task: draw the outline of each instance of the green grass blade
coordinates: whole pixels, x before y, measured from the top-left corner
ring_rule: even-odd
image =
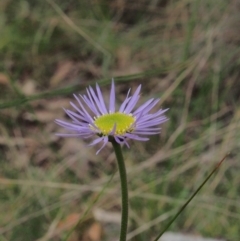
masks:
[[[197,194],[203,187],[206,183],[211,177],[219,168],[223,162],[229,154],[226,154],[219,163],[215,166],[211,172],[207,177],[197,189],[186,202],[179,210],[174,216],[167,224],[157,237],[154,240],[154,241],[158,241],[161,236],[166,232],[171,225],[183,211],[184,211],[187,206]]]

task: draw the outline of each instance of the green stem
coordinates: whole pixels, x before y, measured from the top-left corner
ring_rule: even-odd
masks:
[[[124,161],[120,144],[119,144],[114,140],[111,141],[114,149],[118,164],[119,171],[121,183],[122,204],[122,211],[121,224],[120,237],[120,241],[126,241],[127,232],[128,220],[128,195],[127,178],[125,165]]]

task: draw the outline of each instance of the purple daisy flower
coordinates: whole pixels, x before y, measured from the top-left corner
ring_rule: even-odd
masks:
[[[150,99],[135,110],[133,110],[140,97],[141,84],[137,89],[133,95],[129,97],[130,88],[125,99],[117,112],[115,109],[115,87],[113,79],[112,81],[109,103],[108,109],[105,103],[99,86],[97,83],[95,92],[92,87],[87,88],[87,95],[74,96],[77,101],[79,106],[76,105],[70,101],[71,106],[75,109],[75,112],[64,109],[67,115],[72,119],[72,123],[57,119],[56,123],[68,130],[73,132],[73,134],[57,134],[57,135],[66,137],[75,136],[82,138],[89,138],[94,136],[97,137],[90,145],[91,146],[101,142],[103,142],[102,146],[96,153],[97,155],[109,141],[114,140],[120,144],[124,144],[129,147],[127,140],[132,139],[140,141],[146,141],[150,139],[144,135],[152,135],[160,133],[161,128],[156,127],[168,120],[163,114],[168,110],[167,109],[163,110],[161,109],[154,113],[149,113],[154,106],[159,102],[159,99]],[[83,103],[89,107],[91,113],[88,112],[84,106]]]

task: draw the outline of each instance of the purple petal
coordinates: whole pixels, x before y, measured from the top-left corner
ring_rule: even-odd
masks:
[[[124,135],[130,139],[131,139],[142,141],[146,141],[150,139],[148,138],[140,137],[140,136],[128,133]]]
[[[82,135],[80,134],[76,134],[78,133],[73,134],[65,133],[55,133],[56,136],[69,137],[77,137]]]
[[[80,124],[86,124],[88,123],[86,119],[87,118],[85,118],[78,114],[69,110],[65,110],[64,108],[64,110],[69,117],[77,123]],[[83,120],[85,122],[83,122],[79,120]]]
[[[103,139],[104,142],[102,146],[96,153],[97,156],[99,152],[105,147],[108,142],[108,136],[105,136]]]
[[[111,113],[115,112],[115,90],[114,81],[112,78],[111,92],[110,92],[109,107],[109,112]]]
[[[150,103],[149,103],[146,105],[145,106],[143,105],[135,112],[134,111],[134,115],[136,115],[136,117],[139,116],[139,117],[148,113],[159,101],[159,99],[158,99],[156,100],[155,100]],[[138,111],[139,109],[140,113],[138,113]],[[135,114],[137,113],[140,115],[137,115]]]
[[[124,111],[125,113],[129,114],[131,111],[135,106],[139,98],[139,94],[141,89],[141,85],[139,85],[133,96],[131,98],[128,104],[127,105],[127,106]]]
[[[104,112],[104,114],[107,114],[108,112],[106,108],[102,94],[100,88],[98,84],[96,82],[96,88],[98,96],[100,103],[97,104],[101,105],[101,107]]]
[[[94,91],[92,87],[89,87],[89,90],[93,99],[95,103],[95,104],[99,110],[101,114],[105,114],[104,108],[101,108],[103,107],[99,104],[100,102],[99,98],[97,96]]]
[[[119,109],[119,112],[124,112],[125,107],[131,98],[132,97],[128,97],[131,89],[129,89],[126,97],[124,101],[121,105]]]
[[[129,149],[130,147],[127,141],[126,142],[126,138],[124,138],[121,136],[114,136],[115,141],[120,144],[125,144]]]
[[[95,116],[99,116],[100,115],[99,112],[96,107],[92,100],[93,99],[91,99],[84,95],[85,96],[81,96],[81,97],[83,100],[95,115]]]
[[[115,141],[119,144],[122,144],[123,142],[123,140],[119,140],[121,139],[116,136],[114,136]]]
[[[91,146],[95,145],[100,142],[103,141],[104,137],[100,137],[96,139],[89,144],[89,146]]]
[[[75,98],[81,107],[85,115],[89,122],[90,123],[94,122],[93,121],[92,117],[90,116],[84,107],[79,99],[75,94],[74,96]],[[76,107],[76,111],[77,109],[81,114],[82,112],[82,111],[78,109],[74,103],[70,102],[70,103],[75,109]]]
[[[153,98],[149,100],[145,103],[139,107],[138,106],[137,110],[136,110],[132,113],[135,115],[140,112],[154,100]]]
[[[68,122],[57,119],[56,118],[55,123],[56,123],[61,126],[66,127],[74,128],[75,129],[79,128],[79,125],[70,123]]]

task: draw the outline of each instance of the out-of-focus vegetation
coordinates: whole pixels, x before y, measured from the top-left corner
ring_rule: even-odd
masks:
[[[152,137],[148,143],[132,142],[130,150],[124,149],[129,176],[130,202],[131,207],[130,214],[129,240],[148,241],[156,235],[167,221],[203,180],[214,164],[230,151],[230,155],[217,174],[207,184],[201,192],[171,228],[174,231],[187,232],[199,235],[222,238],[233,241],[238,241],[240,236],[240,175],[239,153],[240,141],[240,27],[240,2],[219,0],[148,0],[132,1],[116,0],[112,1],[96,0],[85,1],[77,0],[60,1],[46,0],[0,0],[0,7],[0,134],[0,241],[32,241],[63,240],[77,222],[81,221],[68,240],[81,241],[115,240],[118,236],[120,205],[119,180],[117,174],[107,186],[108,180],[117,169],[114,155],[110,145],[96,157],[96,148],[86,148],[87,142],[74,138],[62,139],[53,134],[62,130],[53,122],[55,118],[65,118],[62,107],[68,108],[73,93],[83,93],[86,86],[98,82],[107,96],[110,80],[113,76],[117,84],[117,98],[120,105],[129,87],[135,89],[140,82],[143,86],[141,102],[155,96],[162,99],[158,107],[170,108],[167,114],[169,121],[163,125],[161,135]]]

